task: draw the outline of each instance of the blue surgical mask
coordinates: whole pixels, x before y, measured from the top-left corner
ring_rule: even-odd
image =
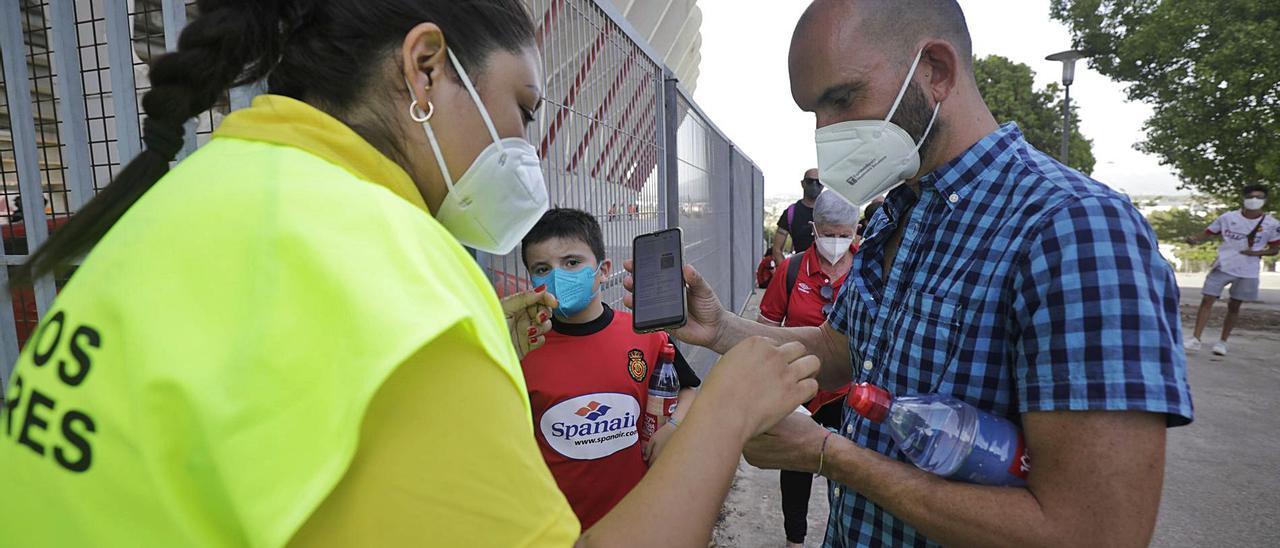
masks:
[[[545,285],[548,292],[552,294],[560,304],[554,311],[558,316],[566,318],[585,310],[596,296],[595,283],[597,269],[592,267],[585,267],[577,271],[567,271],[557,267],[544,276],[531,276],[534,286]]]

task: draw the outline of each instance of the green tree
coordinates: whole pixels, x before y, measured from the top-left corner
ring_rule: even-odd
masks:
[[[1055,83],[1050,84],[1041,90],[1034,89],[1034,73],[1028,65],[1013,62],[1005,57],[994,55],[975,60],[974,68],[978,86],[985,101],[998,122],[1015,121],[1030,144],[1055,157],[1059,156],[1062,131],[1062,88]],[[1095,165],[1095,159],[1092,152],[1092,142],[1079,132],[1079,116],[1074,104],[1071,109],[1071,130],[1068,165],[1086,174],[1091,173]]]
[[[1224,207],[1203,196],[1194,196],[1185,207],[1163,211],[1155,211],[1146,216],[1160,242],[1174,245],[1174,255],[1183,262],[1182,269],[1187,272],[1197,272],[1206,271],[1216,258],[1220,240],[1212,238],[1205,242],[1195,246],[1185,243],[1186,237],[1202,233],[1213,221],[1232,207]]]
[[[1183,241],[1186,237],[1202,233],[1217,216],[1212,214],[1197,214],[1185,208],[1163,211],[1156,211],[1147,216],[1147,220],[1151,225],[1158,239],[1163,242],[1173,243]]]
[[[1280,194],[1280,2],[1273,0],[1051,0],[1051,16],[1069,25],[1075,47],[1090,56],[1089,64],[1103,74],[1127,84],[1128,98],[1150,104],[1155,114],[1146,122],[1147,138],[1137,148],[1156,155],[1181,175],[1184,187],[1207,193],[1234,204],[1241,186],[1251,183],[1268,184],[1273,195]]]

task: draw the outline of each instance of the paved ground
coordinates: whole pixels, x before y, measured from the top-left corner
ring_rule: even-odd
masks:
[[[783,529],[778,472],[761,470],[753,467],[742,460],[739,464],[738,471],[713,538],[713,546],[752,548],[780,547],[785,546],[785,535]],[[805,545],[821,546],[828,514],[826,480],[816,480],[813,485],[808,516],[809,530]],[[746,306],[743,316],[754,320],[759,312],[759,301],[764,291],[759,289]]]
[[[1207,349],[1187,357],[1196,418],[1194,424],[1169,431],[1165,488],[1154,546],[1280,546],[1280,439],[1275,432],[1280,420],[1280,324],[1269,331],[1238,331],[1232,338],[1228,357],[1213,356]]]
[[[1280,275],[1271,274],[1262,280],[1264,302],[1245,304],[1240,324],[1231,338],[1229,356],[1213,356],[1207,349],[1187,357],[1196,415],[1194,424],[1169,431],[1165,488],[1153,546],[1280,546],[1280,439],[1275,430],[1280,427],[1280,315]],[[714,537],[713,545],[749,548],[784,547],[777,472],[764,472],[742,462]],[[821,546],[827,513],[825,481],[816,481],[810,503],[808,546]],[[1184,325],[1192,325],[1203,276],[1179,275],[1182,288]],[[1215,339],[1225,309],[1219,304],[1204,339]],[[753,318],[757,311],[752,307],[746,314]]]

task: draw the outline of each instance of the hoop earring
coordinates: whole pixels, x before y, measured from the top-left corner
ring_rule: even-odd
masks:
[[[432,117],[434,113],[434,106],[430,99],[426,100],[427,110],[424,114],[421,108],[418,100],[415,98],[409,107],[409,113],[411,118],[418,123],[424,123],[429,121]]]

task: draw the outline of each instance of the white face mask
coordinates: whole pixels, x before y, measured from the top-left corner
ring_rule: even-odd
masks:
[[[919,149],[928,135],[936,119],[941,103],[937,104],[920,143],[915,143],[907,131],[890,121],[896,112],[922,56],[923,49],[917,55],[903,84],[885,120],[856,120],[837,123],[818,129],[815,137],[820,180],[826,187],[835,191],[856,207],[861,207],[876,196],[885,192],[916,174],[920,167]]]
[[[548,209],[549,199],[536,149],[523,138],[500,138],[488,112],[468,75],[451,50],[448,56],[476,105],[493,140],[479,155],[456,182],[452,179],[427,115],[418,110],[411,113],[415,120],[421,122],[449,191],[436,214],[436,219],[462,244],[484,252],[502,255],[511,252]],[[411,85],[410,96],[415,97]]]
[[[837,263],[850,248],[853,242],[853,238],[833,237],[820,237],[815,237],[815,242],[818,248],[819,253],[831,264]]]
[[[1260,210],[1265,204],[1265,198],[1247,198],[1243,200],[1243,205],[1246,210]]]

